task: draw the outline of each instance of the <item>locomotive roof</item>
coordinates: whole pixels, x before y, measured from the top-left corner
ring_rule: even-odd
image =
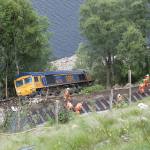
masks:
[[[72,73],[77,74],[85,72],[82,70],[83,71],[79,70],[59,70],[57,71],[52,71],[46,72],[43,74],[48,75],[61,74],[67,74]]]
[[[44,73],[42,72],[23,72],[21,73],[17,75],[16,74],[16,78],[18,78],[24,76],[30,75],[35,76],[44,75]]]
[[[60,74],[67,74],[72,73],[77,74],[84,73],[84,71],[82,70],[57,70],[59,71],[55,71],[43,72],[23,72],[18,75],[16,75],[16,79],[17,78],[24,76],[30,75],[35,76],[49,75]]]

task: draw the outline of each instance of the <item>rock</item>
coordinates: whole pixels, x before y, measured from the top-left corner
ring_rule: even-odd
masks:
[[[129,137],[126,133],[125,135],[122,135],[121,138],[122,138],[124,142],[128,142],[129,141]]]
[[[72,124],[72,129],[77,128],[78,128],[78,125],[74,124],[73,126]]]
[[[56,66],[57,70],[72,70],[74,68],[77,57],[76,55],[72,55],[74,56],[62,58],[51,62],[49,63],[52,64],[54,66]]]
[[[139,103],[138,106],[140,109],[145,110],[149,108],[149,106],[143,103]]]
[[[43,99],[39,98],[31,98],[30,100],[30,104],[37,104],[43,101]]]
[[[18,150],[34,150],[34,146],[30,146],[26,147],[23,147]]]
[[[18,108],[13,106],[11,106],[11,108],[13,112],[17,112],[18,110]]]

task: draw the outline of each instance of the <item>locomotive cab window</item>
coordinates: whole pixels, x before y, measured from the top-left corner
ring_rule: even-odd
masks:
[[[24,80],[25,84],[31,83],[32,82],[32,78],[30,76],[29,78],[25,78]]]
[[[36,82],[40,82],[39,81],[38,77],[34,77],[34,81]]]
[[[16,81],[16,87],[19,87],[23,85],[23,80],[19,80],[21,81]]]

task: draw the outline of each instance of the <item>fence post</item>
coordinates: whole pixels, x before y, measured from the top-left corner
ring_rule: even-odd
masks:
[[[46,94],[46,99],[45,99],[47,102],[49,92],[49,88],[48,87]]]
[[[56,100],[55,107],[55,119],[56,125],[58,128],[58,119],[59,107],[59,100]]]
[[[132,93],[131,88],[131,70],[128,70],[128,74],[129,86],[129,106],[131,103],[131,97]]]
[[[18,98],[19,102],[18,111],[18,122],[17,127],[19,132],[20,131],[20,127],[21,115],[20,117],[21,113],[20,115],[21,111],[20,113],[21,109],[21,105],[20,96]]]
[[[110,111],[112,111],[112,107],[113,97],[113,89],[111,89],[110,100],[109,104],[110,108]]]

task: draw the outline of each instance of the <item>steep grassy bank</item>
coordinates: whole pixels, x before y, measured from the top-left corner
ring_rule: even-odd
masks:
[[[150,150],[150,107],[146,110],[141,110],[137,107],[137,103],[133,103],[130,107],[115,109],[111,112],[95,113],[89,114],[91,115],[77,116],[69,124],[63,125],[59,125],[59,127],[47,127],[49,128],[39,127],[32,131],[25,133],[21,133],[14,135],[0,135],[0,140],[1,150],[16,150],[22,147],[31,145],[35,146],[35,150],[101,150],[99,149],[106,150],[128,150],[132,149],[141,150]],[[141,102],[149,104],[150,106],[150,97]]]

